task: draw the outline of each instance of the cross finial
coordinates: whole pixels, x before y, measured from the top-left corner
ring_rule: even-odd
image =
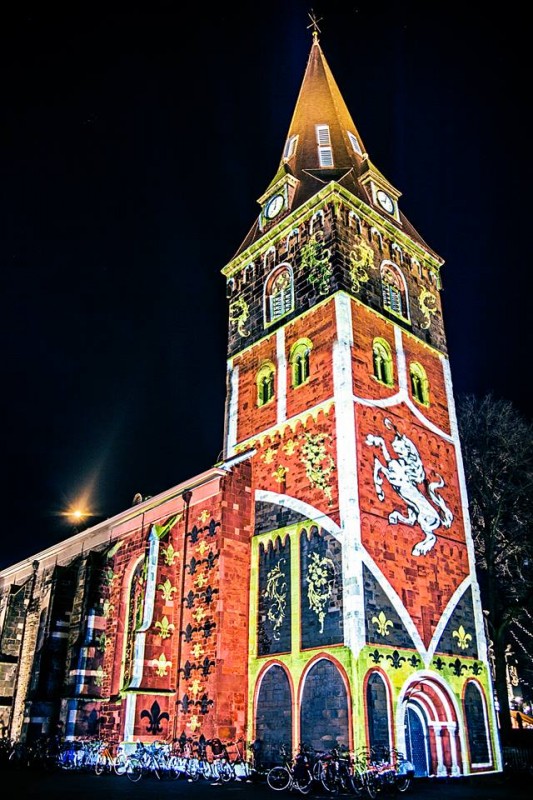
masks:
[[[317,41],[319,32],[321,32],[318,24],[323,18],[317,18],[312,8],[308,15],[311,21],[311,24],[307,26],[308,29],[311,28],[314,30],[312,32],[314,41]]]

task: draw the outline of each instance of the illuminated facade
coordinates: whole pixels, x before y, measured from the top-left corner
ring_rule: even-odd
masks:
[[[274,760],[278,741],[305,742],[324,750],[335,741],[351,747],[393,745],[410,757],[418,775],[451,776],[502,769],[495,714],[440,299],[442,261],[402,214],[399,192],[371,162],[326,61],[315,30],[309,58],[278,170],[260,200],[260,214],[233,259],[224,269],[229,309],[227,388],[223,460],[211,469],[1,573],[0,718],[14,738],[41,735],[60,719],[69,738],[104,731],[127,742],[187,736],[261,739],[265,761]]]

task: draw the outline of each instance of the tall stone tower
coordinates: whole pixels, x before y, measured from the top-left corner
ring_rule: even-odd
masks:
[[[439,291],[442,261],[404,216],[399,192],[372,163],[323,54],[315,27],[307,66],[278,169],[261,198],[258,217],[231,262],[224,269],[230,306],[224,456],[215,466],[153,497],[136,497],[131,508],[0,572],[0,720],[9,738],[32,741],[62,725],[68,740],[97,734],[134,748],[136,742],[192,738],[261,741],[263,763],[277,761],[280,741],[295,749],[301,741],[323,750],[342,743],[350,748],[398,748],[412,761],[418,776],[452,776],[502,770],[497,728]]]
[[[277,172],[259,200],[259,215],[231,262],[224,268],[229,306],[229,333],[224,458],[247,454],[252,459],[254,515],[251,560],[248,719],[269,760],[278,741],[306,742],[322,750],[334,741],[357,748],[363,745],[397,747],[414,762],[417,775],[451,775],[501,768],[483,619],[476,577],[464,478],[440,297],[442,261],[403,214],[399,190],[374,166],[327,63],[315,28],[307,65]]]

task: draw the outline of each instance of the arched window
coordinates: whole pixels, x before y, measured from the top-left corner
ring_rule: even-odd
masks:
[[[265,362],[259,370],[256,377],[257,393],[257,405],[260,407],[270,402],[274,397],[274,390],[275,370],[274,365],[270,362]]]
[[[391,245],[391,257],[397,264],[402,265],[403,263],[403,252],[399,245],[395,241]]]
[[[300,738],[316,750],[322,749],[326,741],[335,742],[338,747],[346,749],[349,745],[349,711],[351,698],[348,697],[347,690],[340,671],[336,664],[323,658],[313,664],[306,675],[301,694],[300,717]]]
[[[470,681],[466,684],[464,696],[464,705],[466,724],[470,753],[471,765],[486,765],[490,764],[489,736],[484,699],[479,686],[475,683]]]
[[[385,753],[389,752],[391,737],[390,730],[389,709],[387,689],[382,677],[379,673],[375,672],[370,675],[367,685],[366,692],[366,699],[368,719],[368,726],[369,744],[376,754]]]
[[[293,253],[298,246],[299,242],[299,231],[297,227],[288,234],[287,239],[287,253]]]
[[[374,377],[380,382],[389,386],[393,386],[393,365],[391,349],[387,341],[381,338],[376,338],[373,342],[372,350],[373,362],[373,369]]]
[[[307,339],[302,339],[295,343],[291,349],[289,357],[292,375],[292,386],[297,387],[303,384],[309,379],[310,373],[310,354],[312,347],[311,341]]]
[[[324,213],[322,209],[320,209],[313,215],[310,221],[309,230],[309,234],[312,235],[316,228],[320,229],[324,227]]]
[[[254,278],[255,270],[255,266],[253,262],[251,262],[244,268],[243,273],[243,283],[247,283]]]
[[[265,285],[265,322],[268,324],[289,313],[293,308],[293,286],[292,273],[288,265],[282,265],[272,272],[268,278]]]
[[[424,368],[417,362],[411,362],[409,369],[412,397],[418,402],[424,405],[429,405],[429,382]]]
[[[236,283],[234,278],[229,278],[226,285],[226,296],[227,298],[231,297],[231,296],[235,290]]]
[[[385,309],[407,320],[409,319],[406,288],[402,273],[392,262],[384,262],[381,267],[381,281],[383,305]]]
[[[348,217],[348,222],[350,226],[355,228],[358,234],[361,234],[362,230],[361,221],[359,216],[354,212],[350,210]]]
[[[380,252],[384,251],[383,250],[383,238],[380,232],[373,226],[370,230],[370,241],[377,241]]]

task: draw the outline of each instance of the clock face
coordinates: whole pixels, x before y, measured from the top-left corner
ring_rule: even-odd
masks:
[[[282,210],[284,203],[284,199],[282,194],[276,194],[269,200],[265,208],[265,215],[268,219],[272,219]]]
[[[376,193],[376,197],[378,201],[382,208],[390,214],[394,213],[394,202],[392,198],[386,192],[382,190],[378,190]]]

